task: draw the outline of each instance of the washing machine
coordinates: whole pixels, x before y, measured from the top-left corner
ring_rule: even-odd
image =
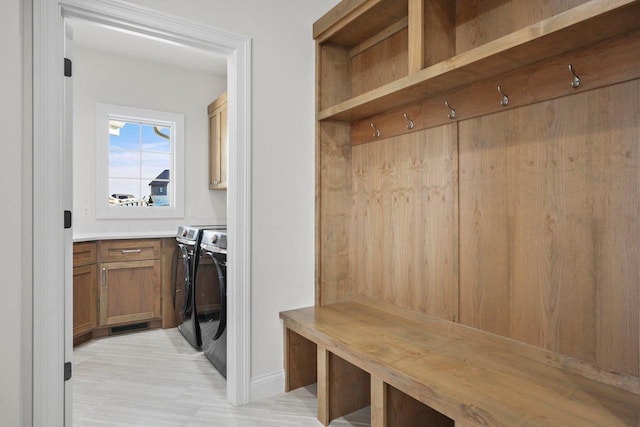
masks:
[[[197,317],[202,339],[202,349],[206,357],[221,374],[226,378],[227,346],[226,342],[227,334],[227,285],[226,276],[227,254],[227,235],[225,231],[217,230],[205,230],[202,235],[200,258],[195,283],[195,304],[198,309]]]
[[[173,305],[178,328],[187,341],[196,349],[200,350],[202,345],[201,333],[197,319],[198,314],[195,302],[195,282],[200,256],[200,244],[204,230],[225,230],[227,226],[212,225],[210,226],[179,226],[176,236],[176,246],[173,257],[172,268],[172,285]]]

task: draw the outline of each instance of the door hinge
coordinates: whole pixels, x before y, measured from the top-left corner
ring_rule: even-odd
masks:
[[[72,75],[72,61],[68,58],[64,58],[64,76],[67,77],[71,77]]]
[[[68,210],[65,210],[64,213],[64,228],[67,229],[71,228],[72,226],[72,212]]]
[[[66,362],[64,365],[64,381],[67,381],[72,378],[72,362]]]

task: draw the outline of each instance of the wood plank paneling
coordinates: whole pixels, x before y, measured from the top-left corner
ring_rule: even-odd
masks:
[[[321,305],[343,300],[348,292],[351,284],[349,268],[349,220],[351,216],[351,147],[349,139],[350,125],[343,123],[324,122],[318,125],[319,131],[316,152],[316,259],[316,304]]]
[[[588,1],[587,0],[459,0],[456,3],[456,53],[459,54],[498,38],[572,8]]]
[[[351,69],[351,82],[352,90],[351,97],[356,96],[374,89],[408,75],[408,29],[403,29],[364,51],[358,54],[352,58]]]
[[[638,376],[640,339],[640,159],[640,84],[637,80],[459,123],[460,151],[460,322],[624,373]]]
[[[588,134],[590,144],[598,144],[594,149],[594,178],[591,185],[598,196],[594,230],[598,239],[594,275],[598,284],[597,329],[598,344],[596,358],[597,363],[640,377],[640,79],[626,84],[612,86],[606,90],[590,92],[586,100],[589,110]]]
[[[455,125],[446,125],[436,128],[359,146],[353,148],[353,213],[351,231],[353,237],[350,258],[355,293],[425,313],[451,320],[457,319],[458,250],[457,245],[457,134]]]

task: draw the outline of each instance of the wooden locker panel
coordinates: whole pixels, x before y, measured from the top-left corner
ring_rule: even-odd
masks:
[[[353,147],[353,213],[351,230],[353,238],[351,250],[351,270],[356,293],[409,309],[451,320],[457,320],[458,299],[457,192],[457,129],[455,123]]]
[[[460,321],[465,324],[509,337],[635,376],[639,375],[640,319],[640,152],[640,83],[636,80],[625,83],[466,121],[459,123],[460,155]]]
[[[350,292],[351,284],[349,265],[349,229],[351,213],[351,147],[349,138],[350,124],[337,122],[322,122],[320,126],[316,152],[316,305],[328,304],[344,300]]]

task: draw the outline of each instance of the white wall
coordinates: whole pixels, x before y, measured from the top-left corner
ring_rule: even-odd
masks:
[[[226,192],[208,190],[208,126],[207,105],[226,90],[226,77],[159,64],[75,47],[74,52],[73,70],[74,98],[74,236],[106,233],[175,231],[180,224],[212,224],[226,223]],[[196,216],[179,219],[147,220],[95,220],[96,194],[96,143],[95,112],[97,103],[113,104],[181,114],[185,116],[185,163],[189,166],[185,171],[185,215],[190,207],[195,208]]]
[[[3,160],[0,175],[4,196],[0,205],[0,231],[6,242],[0,246],[0,288],[2,292],[0,299],[0,342],[2,346],[0,350],[0,424],[8,426],[24,425],[22,421],[21,404],[26,403],[21,400],[23,394],[21,376],[22,370],[28,367],[30,356],[24,354],[23,339],[29,340],[29,335],[23,337],[21,323],[24,290],[28,285],[28,278],[23,273],[27,268],[29,263],[23,264],[22,250],[28,243],[22,244],[22,238],[30,238],[29,234],[23,234],[24,221],[29,221],[30,213],[24,211],[23,197],[30,194],[29,190],[22,187],[29,184],[24,180],[22,114],[23,105],[22,82],[22,20],[20,10],[21,0],[3,0],[0,10],[0,55],[2,62],[0,69],[0,129],[2,129],[2,156]]]
[[[188,2],[176,2],[172,0],[133,0],[132,2],[170,14],[251,37],[253,54],[252,203],[252,326],[252,379],[256,380],[281,371],[283,366],[282,326],[278,316],[278,311],[314,304],[314,117],[315,47],[312,37],[312,23],[336,4],[338,0],[246,0],[238,1],[216,0],[192,0]]]
[[[313,114],[314,108],[314,46],[311,36],[311,24],[338,0],[192,0],[188,2],[176,2],[172,0],[134,0],[133,2],[209,25],[248,35],[253,38],[253,192],[252,337],[252,374],[254,378],[280,371],[282,367],[282,333],[277,314],[280,310],[313,304],[314,148]],[[22,328],[16,326],[25,313],[29,315],[23,296],[32,287],[28,277],[29,262],[22,257],[21,237],[30,239],[30,212],[17,203],[7,204],[3,201],[0,211],[0,230],[10,244],[2,245],[0,251],[3,296],[0,300],[0,324],[15,326],[0,328],[0,424],[10,426],[29,425],[21,419],[21,405],[26,405],[20,375],[29,358],[22,341],[29,338],[28,319],[23,319]],[[15,193],[30,198],[28,178],[31,172],[28,158],[29,144],[24,143],[21,129],[22,89],[20,7],[22,0],[3,0],[0,9],[0,52],[3,62],[0,72],[0,125],[3,130],[3,163],[0,174],[5,190],[9,184]]]

